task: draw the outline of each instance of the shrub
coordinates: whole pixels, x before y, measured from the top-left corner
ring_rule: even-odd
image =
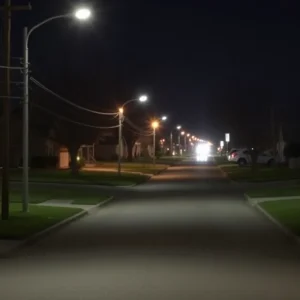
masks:
[[[31,168],[56,168],[58,163],[58,157],[56,156],[35,156],[31,158],[30,165]]]

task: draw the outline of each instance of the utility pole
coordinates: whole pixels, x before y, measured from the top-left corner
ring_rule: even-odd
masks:
[[[2,207],[1,214],[2,220],[7,220],[9,217],[9,176],[10,154],[10,99],[11,95],[10,82],[10,70],[11,48],[11,16],[13,11],[29,10],[30,6],[11,6],[11,0],[5,0],[5,5],[0,10],[4,11],[3,25],[4,33],[4,64],[7,68],[4,71],[4,82],[5,80],[4,89],[4,96],[6,96],[3,102],[3,116],[4,120],[3,133],[3,158],[2,181]]]
[[[155,167],[156,163],[156,128],[157,127],[153,126],[153,164]]]
[[[25,26],[23,34],[24,34],[23,39],[24,47],[23,51],[24,57],[24,69],[23,74],[24,82],[23,91],[24,97],[23,102],[24,100],[23,107],[23,191],[22,196],[23,212],[28,212],[29,194],[29,136],[29,80],[29,61],[28,44],[27,46],[28,40],[28,28]]]

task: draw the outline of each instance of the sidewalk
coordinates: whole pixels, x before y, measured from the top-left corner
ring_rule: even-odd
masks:
[[[32,236],[26,239],[18,240],[6,240],[0,239],[0,257],[8,255],[19,248],[28,243],[38,239],[56,229],[74,221],[88,214],[94,213],[100,206],[104,205],[113,199],[113,197],[110,197],[106,200],[95,205],[86,205],[72,204],[72,200],[49,200],[39,204],[36,204],[36,206],[59,207],[74,208],[78,208],[82,210],[81,212],[71,217],[53,225],[40,232],[38,232]]]

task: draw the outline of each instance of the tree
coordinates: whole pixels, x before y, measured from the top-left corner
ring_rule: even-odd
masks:
[[[32,97],[31,116],[31,120],[35,123],[35,127],[40,128],[40,132],[47,138],[49,137],[57,142],[62,146],[67,147],[69,151],[71,160],[71,168],[74,175],[78,174],[79,169],[77,162],[78,149],[84,144],[93,144],[96,140],[100,129],[97,127],[103,127],[117,125],[116,120],[110,117],[92,113],[72,106],[64,102],[57,99],[41,90],[35,90]],[[94,110],[94,107],[82,96],[77,95],[77,97],[72,98],[72,102],[78,105]],[[49,135],[51,131],[51,138]]]

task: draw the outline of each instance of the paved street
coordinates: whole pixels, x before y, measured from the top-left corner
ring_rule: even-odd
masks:
[[[124,189],[122,193],[118,192],[118,198],[100,210],[97,214],[81,220],[23,250],[17,257],[0,260],[0,290],[3,299],[41,300],[46,299],[64,299],[146,300],[151,299],[160,300],[241,299],[245,300],[252,299],[300,299],[299,281],[300,277],[300,247],[283,235],[278,229],[244,201],[241,189],[228,181],[217,167],[206,165],[198,165],[188,162],[183,165],[173,167],[146,184],[133,188]]]

